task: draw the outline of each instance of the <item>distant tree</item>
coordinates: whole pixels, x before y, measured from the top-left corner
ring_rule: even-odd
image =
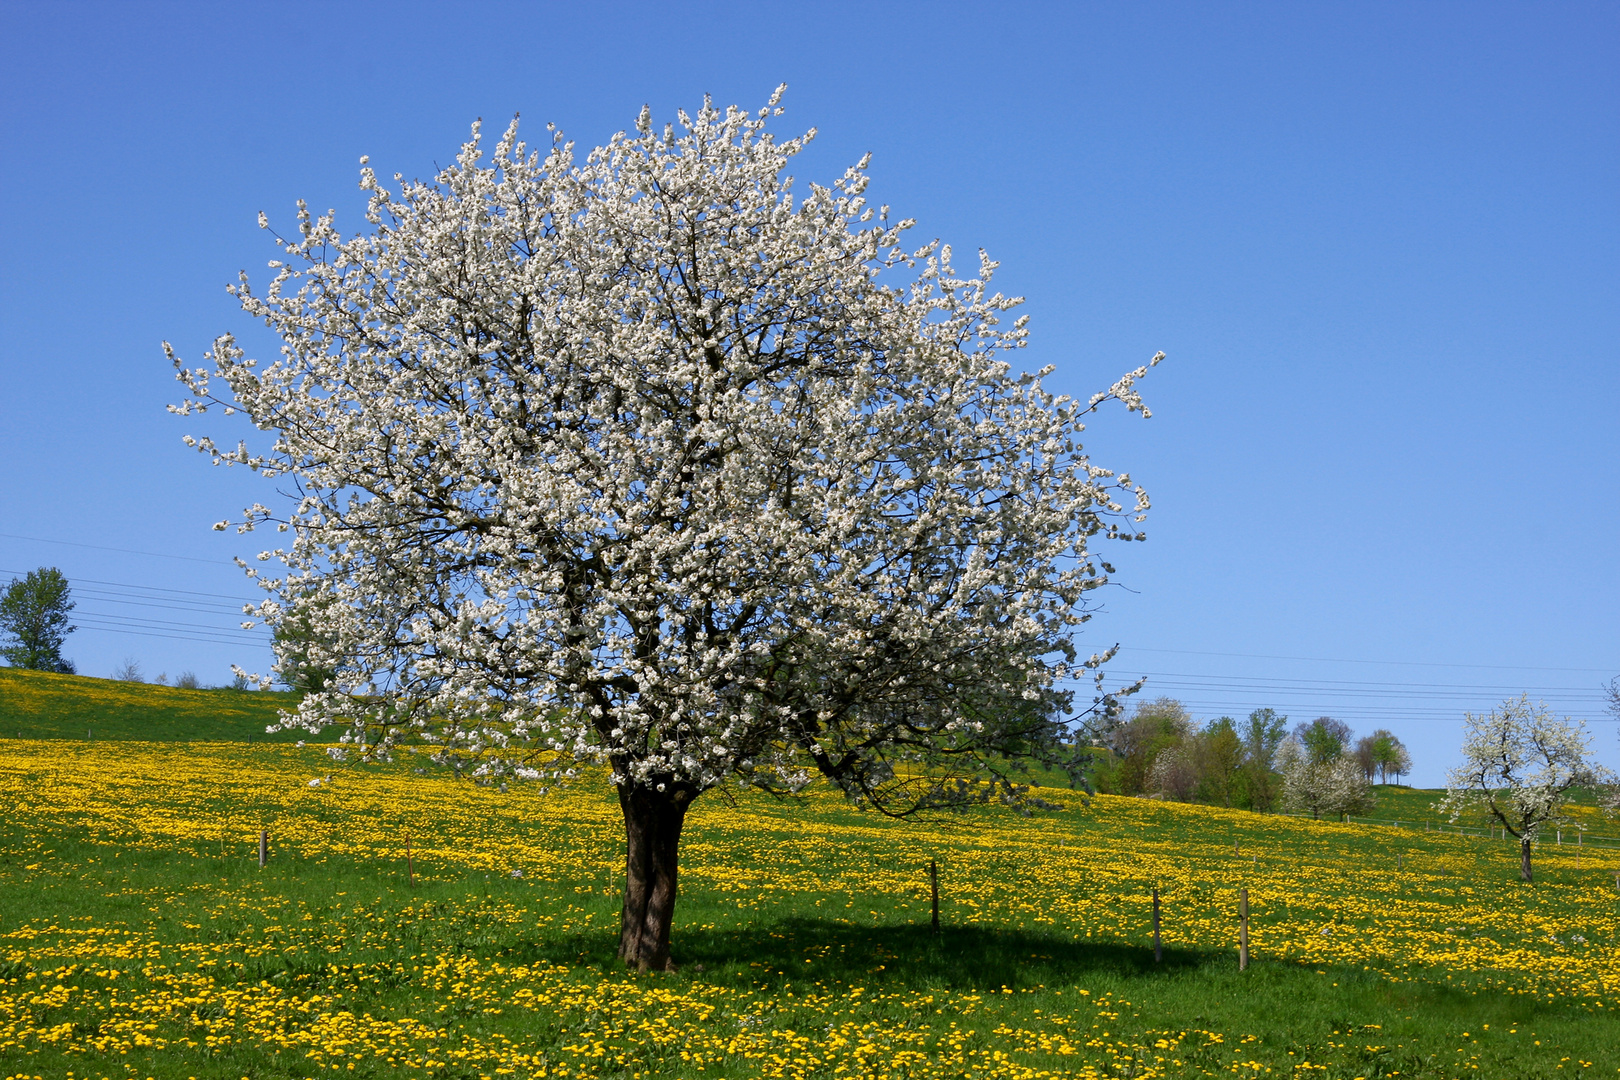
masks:
[[[1389,759],[1386,767],[1388,772],[1394,774],[1396,784],[1400,782],[1401,777],[1411,772],[1412,762],[1408,750],[1400,740],[1392,737],[1392,742]]]
[[[0,647],[0,654],[10,666],[33,670],[70,674],[75,672],[74,666],[60,654],[67,635],[77,629],[69,621],[69,614],[75,606],[67,579],[55,568],[40,568],[19,579],[14,578],[0,595],[0,641],[10,642]]]
[[[1367,777],[1353,754],[1344,753],[1325,761],[1317,761],[1304,741],[1297,734],[1284,742],[1278,755],[1284,788],[1284,804],[1291,810],[1310,812],[1315,819],[1324,816],[1340,817],[1365,812],[1373,806],[1373,797]]]
[[[1299,782],[1294,780],[1296,773],[1309,763],[1308,756],[1296,732],[1286,737],[1278,747],[1275,757],[1276,768],[1283,781],[1282,803],[1285,808],[1296,811],[1309,809],[1315,817],[1320,812],[1307,805],[1311,800]]]
[[[1153,700],[1139,701],[1130,718],[1112,730],[1109,738],[1110,748],[1118,758],[1113,769],[1113,785],[1116,793],[1131,795],[1138,794],[1151,788],[1150,775],[1154,760],[1165,749],[1178,745],[1193,731],[1193,721],[1181,703],[1171,698],[1161,697]]]
[[[1389,772],[1395,756],[1394,747],[1395,737],[1385,729],[1377,729],[1369,736],[1358,741],[1358,752],[1365,746],[1368,762],[1377,773],[1381,782],[1387,782]]]
[[[1465,714],[1464,763],[1448,772],[1446,797],[1435,807],[1455,821],[1467,810],[1479,808],[1520,841],[1520,870],[1523,881],[1532,882],[1532,845],[1546,826],[1569,825],[1584,827],[1564,815],[1563,808],[1573,787],[1614,788],[1614,776],[1592,758],[1584,722],[1554,719],[1544,704],[1530,705],[1527,695],[1507,701],[1486,715]]]
[[[1605,689],[1607,700],[1607,711],[1618,720],[1620,720],[1620,676],[1610,680]]]
[[[1272,708],[1263,708],[1252,711],[1242,731],[1244,758],[1242,774],[1243,789],[1242,796],[1250,808],[1263,813],[1275,809],[1280,793],[1280,785],[1274,768],[1276,756],[1285,739],[1287,716],[1278,716]]]
[[[1191,802],[1197,792],[1199,777],[1197,765],[1187,743],[1176,743],[1162,748],[1154,757],[1145,786],[1147,790],[1162,797],[1182,802]]]
[[[126,657],[122,665],[113,671],[110,678],[117,681],[134,682],[144,682],[144,676],[138,662],[133,658]]]
[[[1326,801],[1326,809],[1342,818],[1370,812],[1375,805],[1376,797],[1368,780],[1353,757],[1347,754],[1328,765],[1328,797]]]
[[[1411,765],[1410,755],[1401,740],[1386,729],[1378,729],[1370,736],[1371,754],[1372,760],[1378,771],[1382,782],[1389,782],[1390,775],[1398,776],[1410,771]]]
[[[1352,732],[1348,725],[1331,717],[1322,716],[1308,723],[1302,722],[1294,729],[1307,755],[1314,764],[1326,764],[1336,760],[1351,748]]]
[[[1223,716],[1211,721],[1193,742],[1193,751],[1198,779],[1198,795],[1204,800],[1228,807],[1232,806],[1241,786],[1244,761],[1244,746],[1232,718]]]
[[[175,679],[175,687],[183,689],[198,689],[200,684],[195,674],[190,671],[184,671]]]
[[[318,597],[307,593],[303,598],[308,606],[297,607],[288,612],[275,627],[273,637],[277,661],[275,667],[279,681],[289,689],[302,693],[320,693],[326,690],[336,674],[331,635],[321,633],[319,627],[331,617],[331,599],[322,604]]]
[[[1357,740],[1352,755],[1361,769],[1366,780],[1370,783],[1378,772],[1377,751],[1376,747],[1377,741],[1376,735],[1370,736],[1365,736]]]

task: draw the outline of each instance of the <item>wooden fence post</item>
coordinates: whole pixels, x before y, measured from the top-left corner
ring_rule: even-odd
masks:
[[[268,840],[268,830],[261,830],[259,836],[258,856],[260,868],[264,868],[267,864],[269,855]]]
[[[1240,971],[1245,971],[1248,964],[1249,954],[1248,925],[1249,916],[1248,893],[1246,888],[1241,888],[1239,892],[1239,963]]]
[[[1161,914],[1161,906],[1158,888],[1154,887],[1152,891],[1152,925],[1154,957],[1156,963],[1162,962],[1162,951],[1160,930]]]
[[[940,931],[938,874],[937,869],[937,860],[931,860],[929,868],[931,893],[931,920],[932,932],[937,935]]]

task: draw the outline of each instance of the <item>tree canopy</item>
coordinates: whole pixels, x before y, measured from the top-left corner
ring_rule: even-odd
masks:
[[[75,606],[68,579],[55,567],[35,569],[22,578],[14,578],[0,594],[0,642],[0,654],[10,666],[72,675],[76,667],[60,653],[68,635],[77,628],[70,623],[70,613]]]
[[[1332,717],[1323,716],[1309,722],[1302,722],[1296,726],[1295,734],[1299,739],[1311,763],[1321,765],[1336,761],[1349,749],[1353,733],[1347,724]]]

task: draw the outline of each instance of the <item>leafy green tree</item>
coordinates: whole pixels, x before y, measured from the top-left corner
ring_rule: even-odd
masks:
[[[334,664],[325,659],[324,649],[328,643],[328,637],[319,631],[321,608],[296,610],[276,626],[274,634],[276,652],[279,658],[277,668],[279,681],[289,689],[303,693],[319,693],[325,690],[336,673]]]
[[[1263,708],[1252,711],[1242,731],[1244,758],[1240,804],[1261,812],[1268,812],[1274,809],[1281,794],[1281,782],[1274,770],[1274,758],[1286,735],[1287,716],[1279,716],[1272,708]]]
[[[1235,798],[1242,787],[1242,774],[1245,752],[1233,718],[1223,716],[1210,722],[1196,740],[1195,757],[1198,774],[1198,796],[1202,800],[1228,807],[1232,806]]]
[[[11,666],[33,670],[72,674],[77,670],[71,662],[62,657],[61,650],[67,635],[77,628],[69,623],[69,613],[75,606],[67,579],[55,568],[40,568],[19,579],[14,578],[0,595],[0,640],[9,639],[9,643],[0,647],[0,655]]]
[[[1346,724],[1333,718],[1324,716],[1307,723],[1303,722],[1297,726],[1295,731],[1311,764],[1321,765],[1336,761],[1351,749],[1352,730]]]
[[[1357,740],[1353,750],[1350,755],[1361,769],[1366,780],[1371,783],[1378,770],[1376,758],[1376,736],[1365,736]]]
[[[1179,745],[1193,732],[1193,722],[1180,702],[1163,696],[1156,700],[1138,702],[1130,720],[1115,729],[1111,736],[1111,749],[1117,757],[1113,770],[1113,788],[1116,793],[1130,795],[1139,794],[1146,790],[1154,760],[1161,752]]]
[[[1386,729],[1378,729],[1371,736],[1361,741],[1368,744],[1370,758],[1380,777],[1381,782],[1388,783],[1391,775],[1397,775],[1410,771],[1410,758],[1407,750],[1399,739]]]
[[[1410,755],[1407,749],[1397,737],[1392,741],[1391,754],[1387,766],[1388,772],[1394,774],[1396,783],[1399,784],[1402,776],[1410,772],[1412,768],[1412,763]]]

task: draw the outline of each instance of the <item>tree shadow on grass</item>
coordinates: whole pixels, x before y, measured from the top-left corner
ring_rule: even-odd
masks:
[[[1165,948],[1162,961],[1155,963],[1151,947],[1070,939],[1033,931],[969,926],[945,927],[937,936],[926,926],[863,927],[827,920],[791,918],[762,925],[723,929],[704,927],[678,928],[671,948],[678,966],[689,973],[738,971],[757,980],[859,984],[897,982],[912,985],[1016,989],[1068,984],[1079,978],[1106,973],[1123,978],[1195,970],[1217,959],[1213,952]],[[617,969],[616,940],[599,932],[526,943],[508,954],[521,958]]]

